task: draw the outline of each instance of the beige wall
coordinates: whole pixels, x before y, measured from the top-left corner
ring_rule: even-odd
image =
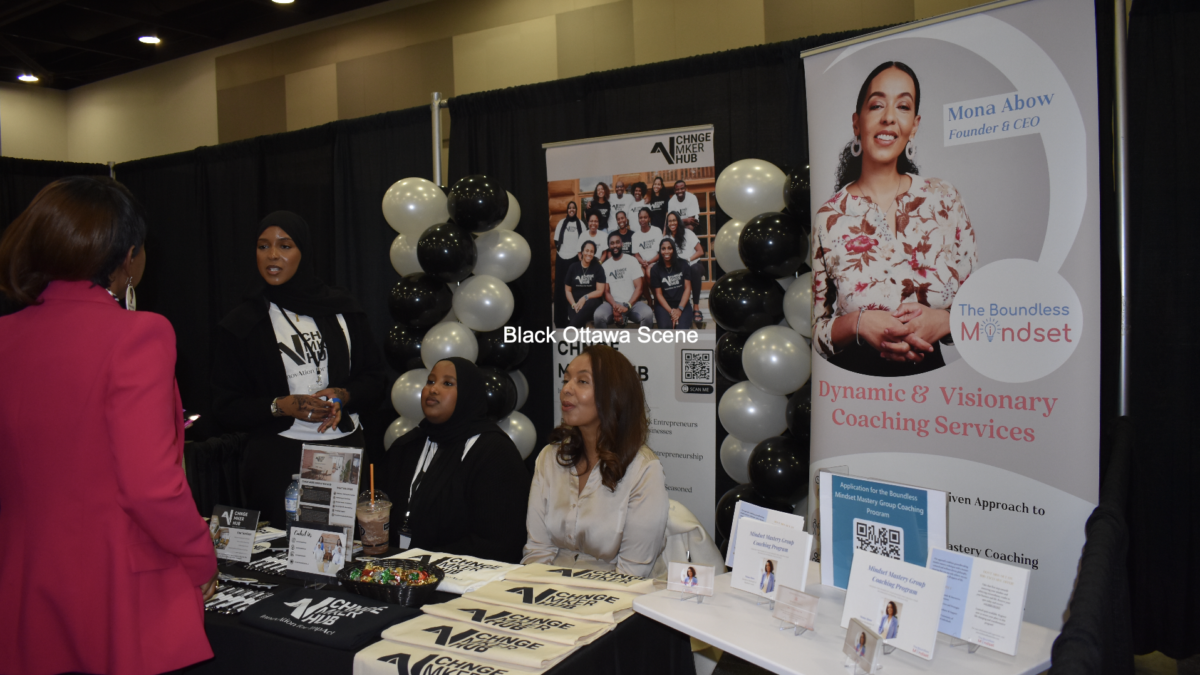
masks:
[[[33,88],[20,93],[15,86],[0,86],[0,150],[3,154],[97,162],[130,160],[426,104],[432,91],[441,91],[445,97],[545,81],[806,36],[911,21],[974,5],[984,0],[395,0],[201,53],[61,93]]]

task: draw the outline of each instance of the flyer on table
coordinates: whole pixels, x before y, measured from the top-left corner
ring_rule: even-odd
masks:
[[[743,517],[760,522],[767,522],[800,530],[804,529],[804,517],[759,506],[743,501],[738,501],[735,507],[732,522],[732,530],[730,536],[730,541],[737,541],[737,525]],[[727,567],[733,568],[735,561],[735,547],[731,545],[728,549],[725,563]]]
[[[845,473],[944,490],[950,498],[948,545],[979,550],[979,556],[1031,570],[1027,620],[1058,630],[1069,599],[1083,542],[1085,522],[1098,500],[1100,356],[1100,201],[1095,6],[1090,0],[1030,0],[1013,4],[992,3],[926,23],[805,52],[804,59],[811,189],[813,272],[812,476],[823,467],[846,466]],[[920,362],[888,363],[879,354],[882,330],[892,322],[916,322],[924,345]],[[918,308],[922,314],[891,318],[893,310]]]
[[[947,574],[947,586],[940,619],[939,631],[955,637],[1015,656],[1024,610],[1030,571],[1020,567],[935,548],[931,553],[929,568]]]
[[[358,490],[360,480],[362,457],[362,448],[355,448],[304,443],[302,447],[300,478],[299,520],[303,522],[328,524],[354,528],[355,524]]]
[[[223,505],[216,505],[209,524],[217,558],[245,562],[249,562],[252,556],[259,514],[259,510],[238,509]]]
[[[872,627],[888,644],[928,660],[933,658],[947,579],[945,573],[860,550],[855,552],[841,623],[844,628],[854,618]]]
[[[748,518],[742,518],[738,525],[738,539],[732,545],[737,547],[738,553],[730,586],[774,600],[779,586],[785,586],[802,591],[806,586],[809,561],[813,539],[811,535],[787,526],[761,522]]]

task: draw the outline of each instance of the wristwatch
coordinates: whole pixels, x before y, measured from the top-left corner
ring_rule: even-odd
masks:
[[[278,398],[273,399],[271,403],[270,408],[272,416],[279,417],[284,415],[285,413],[278,408],[277,402],[280,397],[276,397]]]

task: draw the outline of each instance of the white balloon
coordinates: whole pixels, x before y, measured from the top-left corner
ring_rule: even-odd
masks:
[[[511,438],[519,451],[522,459],[528,458],[535,446],[537,437],[535,428],[529,418],[519,412],[513,412],[507,417],[497,422],[498,426]]]
[[[497,229],[483,234],[476,241],[477,261],[472,273],[476,275],[489,275],[497,278],[506,283],[514,281],[527,270],[531,257],[531,250],[527,241],[520,235],[514,232]]]
[[[738,483],[742,484],[750,482],[748,467],[749,456],[756,444],[744,442],[729,433],[722,443],[720,449],[720,462],[726,473]]]
[[[809,349],[803,338],[791,328],[772,325],[758,329],[747,340],[742,351],[742,366],[750,382],[767,393],[784,396],[798,390],[810,377],[811,360],[807,356]]]
[[[430,226],[448,221],[447,197],[442,188],[427,179],[416,177],[409,177],[401,180],[392,185],[385,193],[382,204],[383,214],[390,226],[399,233],[409,233],[414,240]]]
[[[809,271],[799,277],[787,290],[784,300],[784,313],[788,323],[797,333],[807,338],[812,338],[812,272]]]
[[[728,432],[746,443],[755,444],[767,438],[782,434],[786,427],[786,396],[768,394],[749,381],[734,384],[721,398],[718,408],[718,415],[722,424]]]
[[[517,226],[521,216],[521,209],[515,197],[511,192],[507,192],[509,208],[505,217],[497,227],[492,231],[499,230],[514,231]]]
[[[495,330],[503,326],[512,315],[515,305],[515,300],[511,290],[504,282],[493,276],[476,274],[461,283],[453,298],[453,309],[462,324],[473,330],[483,332]]]
[[[404,418],[418,422],[424,418],[423,409],[421,403],[421,392],[428,376],[428,371],[424,369],[415,369],[403,373],[394,383],[391,392],[391,399],[395,410]]]
[[[756,159],[744,159],[732,163],[723,170],[716,181],[716,195],[718,204],[725,212],[737,220],[746,221],[761,213],[781,211],[786,205],[784,198],[784,189],[787,177],[783,171],[769,162]]]
[[[515,385],[517,390],[517,403],[514,410],[520,410],[528,399],[529,389],[528,381],[522,372],[518,370],[514,370],[508,373]]]
[[[414,421],[408,418],[402,416],[393,421],[386,430],[384,436],[384,450],[390,449],[391,445],[399,438],[418,426],[420,420]]]
[[[397,235],[390,247],[389,256],[394,269],[402,276],[423,271],[417,259],[417,238],[403,232]]]
[[[786,291],[793,285],[797,278],[797,277],[793,275],[791,276],[782,277],[776,279],[777,283]]]
[[[741,259],[738,247],[740,234],[745,225],[743,220],[730,220],[720,227],[715,240],[714,247],[717,262],[726,273],[736,271],[747,267]]]
[[[452,357],[462,357],[474,363],[478,355],[478,346],[476,338],[470,329],[461,323],[454,322],[437,324],[428,330],[422,341],[421,350],[422,361],[426,367],[430,369],[440,360]]]

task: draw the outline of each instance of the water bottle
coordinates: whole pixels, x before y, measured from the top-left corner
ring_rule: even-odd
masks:
[[[300,474],[293,474],[293,480],[289,485],[285,493],[285,507],[287,522],[286,528],[290,536],[291,527],[298,521],[298,515],[300,491],[299,480]]]

